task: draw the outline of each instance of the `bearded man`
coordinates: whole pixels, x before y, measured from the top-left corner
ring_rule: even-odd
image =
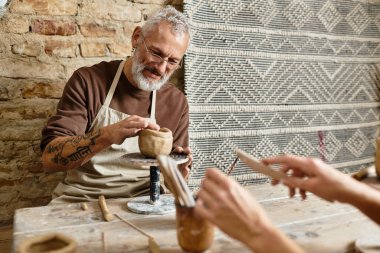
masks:
[[[41,149],[43,166],[46,172],[67,171],[66,179],[54,189],[52,203],[89,201],[103,195],[107,198],[132,197],[149,194],[149,170],[126,166],[121,156],[130,153],[139,152],[137,137],[139,131],[146,128],[157,130],[161,127],[169,128],[173,133],[173,146],[176,152],[190,154],[188,143],[188,106],[186,98],[182,92],[167,82],[169,78],[182,64],[182,58],[190,43],[190,30],[185,16],[172,7],[168,6],[150,16],[142,27],[136,27],[131,38],[133,55],[125,61],[102,62],[91,67],[83,67],[74,72],[65,87],[55,115],[51,117],[42,131]],[[187,177],[191,160],[179,167],[183,175]]]

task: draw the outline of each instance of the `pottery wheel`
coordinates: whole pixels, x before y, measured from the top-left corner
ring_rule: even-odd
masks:
[[[121,158],[125,160],[127,164],[131,165],[132,166],[159,166],[158,160],[154,158],[150,158],[145,156],[140,153],[131,153],[129,154],[123,155]],[[182,164],[188,161],[188,159],[187,155],[173,153],[168,156],[173,159],[177,164]]]
[[[159,164],[157,159],[143,156],[141,153],[129,153],[121,157],[131,166],[146,166],[150,167],[150,175],[151,183],[150,196],[145,196],[137,197],[132,199],[127,202],[127,208],[131,211],[135,213],[144,214],[163,214],[170,213],[175,211],[174,198],[170,195],[159,195]],[[182,164],[188,161],[187,155],[177,154],[170,154],[169,156],[178,164]],[[155,186],[153,191],[152,189],[152,181]],[[155,201],[151,201],[153,197]]]

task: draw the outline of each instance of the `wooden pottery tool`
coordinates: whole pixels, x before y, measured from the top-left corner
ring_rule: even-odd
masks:
[[[236,158],[227,171],[226,174],[229,175],[233,172],[232,171],[235,167],[239,159],[239,157],[236,157]]]
[[[82,210],[88,210],[88,206],[86,202],[82,202],[80,205]]]
[[[174,160],[169,157],[170,156],[159,155],[157,158],[164,176],[165,180],[167,183],[177,202],[182,205],[190,207],[195,205],[194,198],[183,177],[181,173],[180,173]]]
[[[106,233],[104,232],[102,232],[102,244],[103,248],[102,246],[103,250],[103,253],[107,253],[106,237]]]
[[[363,168],[358,171],[351,174],[352,177],[360,181],[360,180],[365,179],[368,175],[369,170],[373,170],[375,166],[376,165],[371,165],[373,166]]]
[[[265,175],[277,180],[280,180],[286,177],[286,174],[282,172],[275,170],[271,167],[264,164],[257,159],[245,152],[239,149],[236,149],[236,153],[241,160],[247,165],[254,170]]]
[[[150,251],[152,253],[160,253],[161,251],[153,236],[152,236],[142,229],[135,225],[129,221],[121,217],[120,215],[116,214],[115,215],[115,216],[142,234],[148,238],[148,242]]]
[[[114,217],[113,216],[108,209],[108,208],[106,204],[105,197],[102,195],[100,195],[99,198],[99,205],[102,212],[103,216],[106,221],[110,221],[113,220]]]

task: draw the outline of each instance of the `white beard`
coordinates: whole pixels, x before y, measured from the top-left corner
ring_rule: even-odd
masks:
[[[158,90],[167,82],[171,75],[165,74],[162,76],[160,80],[156,81],[149,81],[142,73],[144,69],[148,68],[150,68],[139,62],[138,55],[139,54],[135,54],[132,60],[132,75],[135,82],[136,82],[139,89],[147,91],[151,91]]]

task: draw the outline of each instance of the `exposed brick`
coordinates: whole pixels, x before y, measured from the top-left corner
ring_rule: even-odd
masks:
[[[141,24],[128,22],[124,22],[123,27],[124,34],[126,38],[130,39],[136,26],[140,25],[141,27]]]
[[[34,173],[39,173],[44,172],[44,170],[42,166],[42,163],[38,163],[40,164],[35,164],[30,166],[27,168],[29,172]]]
[[[52,15],[60,16],[61,15],[77,15],[77,10],[78,0],[20,0],[12,0],[10,7],[10,12],[14,13],[29,14]]]
[[[95,23],[88,23],[90,24],[86,24],[80,25],[80,30],[83,36],[84,35],[86,37],[114,37],[116,33],[116,31],[114,28],[106,27],[100,25]]]
[[[52,81],[46,80],[22,79],[14,79],[10,78],[0,77],[0,101],[4,101],[11,100],[23,98],[44,98],[44,106],[53,106],[53,103],[56,104],[57,100],[48,100],[45,98],[61,98],[62,91],[66,82],[63,80]],[[9,103],[14,103],[17,101],[12,101]]]
[[[40,42],[32,42],[26,41],[26,42],[18,44],[12,46],[12,52],[15,54],[17,54],[29,56],[39,56],[42,50],[42,46]]]
[[[80,8],[78,12],[80,16],[89,17],[96,17],[99,19],[110,19],[124,21],[140,22],[142,19],[141,10],[133,3],[123,1],[116,4],[109,4],[109,2],[102,0],[83,0]]]
[[[20,88],[21,94],[23,98],[59,98],[62,96],[62,92],[64,88],[65,84],[64,82],[31,82],[24,85],[24,86]],[[46,107],[49,102],[45,100],[44,100],[40,102],[45,104],[44,105],[40,105]]]
[[[76,25],[74,22],[70,21],[45,20],[42,19],[37,18],[39,19],[35,19],[32,21],[31,30],[34,34],[35,33],[46,35],[58,35],[65,36],[74,35],[76,32]]]
[[[26,120],[12,121],[0,119],[0,124],[2,127],[2,131],[0,131],[0,141],[20,141],[41,140],[41,130],[46,123],[46,119],[36,119]]]
[[[81,53],[82,56],[85,57],[96,57],[105,56],[106,54],[106,45],[101,43],[84,43],[80,45]]]
[[[0,69],[0,76],[4,77],[19,78],[31,78],[29,77],[40,78],[53,79],[65,78],[63,66],[59,64],[48,63],[44,63],[31,59],[23,59],[5,58],[0,60],[0,66],[2,66]]]
[[[20,99],[18,100],[14,100],[13,103],[3,102],[0,103],[0,119],[5,120],[9,120],[36,119],[40,118],[44,119],[50,116],[52,112],[53,107],[51,101],[46,101],[42,99]]]
[[[129,43],[125,43],[127,44],[112,44],[108,46],[108,47],[110,51],[113,55],[122,57],[126,57],[131,55],[131,44]]]
[[[45,52],[47,55],[60,57],[67,58],[71,58],[76,57],[76,52],[78,47],[78,43],[68,40],[49,40],[45,42]]]
[[[70,61],[64,63],[64,65],[66,72],[66,76],[70,78],[74,71],[84,66],[91,66],[100,62],[101,61],[110,61],[115,59],[116,58],[105,56],[107,57],[93,57],[85,58],[81,57],[75,58],[71,58]]]
[[[27,17],[18,15],[7,15],[3,17],[3,18],[0,22],[0,27],[1,31],[8,33],[14,33],[18,34],[25,33],[29,32],[29,21]]]
[[[17,198],[19,192],[13,191],[10,190],[14,187],[11,186],[18,186],[17,182],[9,180],[0,179],[0,206],[8,203],[13,201],[13,200]]]

